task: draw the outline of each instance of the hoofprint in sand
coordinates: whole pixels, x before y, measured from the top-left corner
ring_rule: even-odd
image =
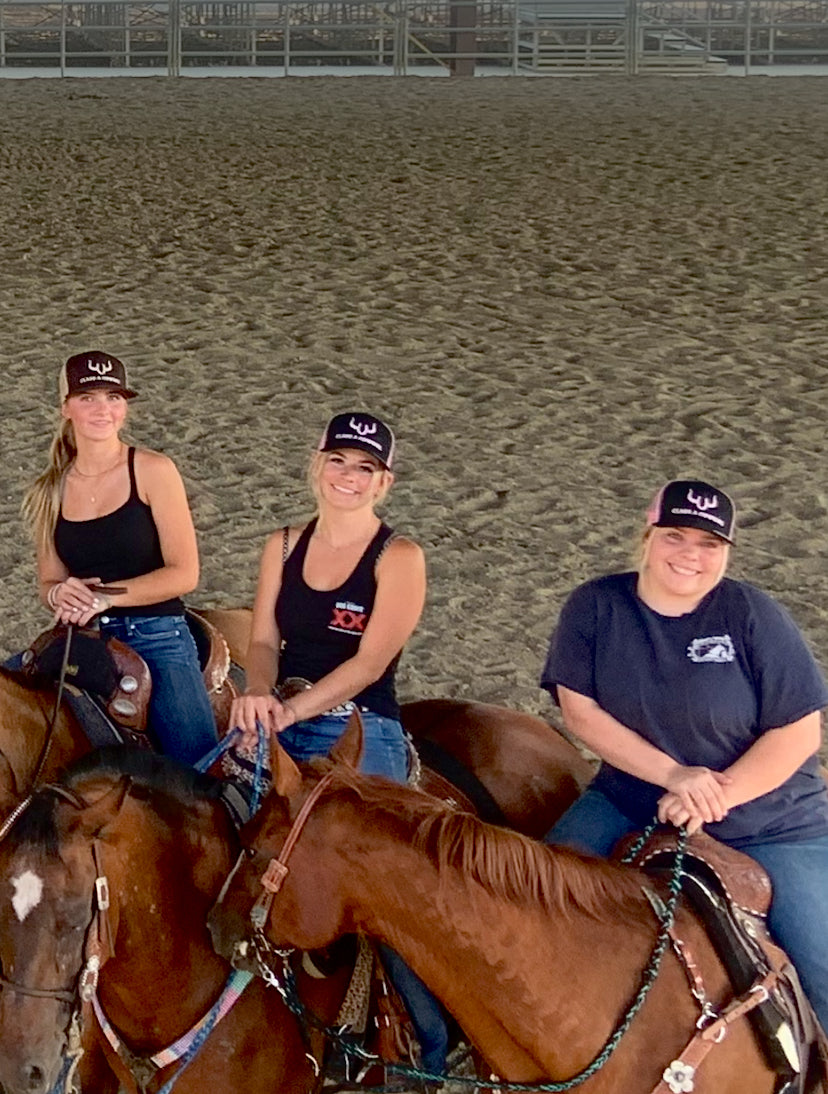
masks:
[[[102,347],[126,360],[143,397],[133,405],[133,437],[172,454],[185,474],[199,529],[203,566],[195,605],[231,605],[252,601],[258,555],[269,530],[310,510],[303,477],[306,459],[329,412],[361,405],[387,417],[399,430],[398,476],[386,517],[426,547],[430,573],[429,608],[401,664],[401,697],[467,696],[552,714],[536,683],[550,629],[567,590],[594,574],[625,566],[647,497],[667,477],[688,473],[712,479],[733,491],[743,513],[734,569],[782,599],[828,664],[828,466],[825,423],[828,196],[824,185],[828,108],[820,79],[206,80],[0,81],[0,313],[2,317],[0,602],[3,653],[22,646],[48,618],[35,602],[32,553],[16,514],[24,486],[42,465],[55,413],[55,373],[67,354]]]

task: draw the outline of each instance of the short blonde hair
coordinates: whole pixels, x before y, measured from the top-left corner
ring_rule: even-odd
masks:
[[[320,482],[322,471],[325,465],[329,452],[316,450],[312,453],[307,470],[307,482],[312,493],[318,504],[320,500]],[[380,486],[374,499],[374,504],[379,505],[385,500],[394,480],[394,474],[380,464],[378,470],[381,477]]]

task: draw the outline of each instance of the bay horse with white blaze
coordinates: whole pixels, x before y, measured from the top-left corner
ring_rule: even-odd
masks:
[[[243,964],[254,922],[273,946],[319,947],[354,929],[391,944],[444,1003],[500,1081],[569,1085],[575,1075],[584,1094],[656,1094],[692,1090],[699,1094],[772,1094],[777,1083],[744,1016],[710,1029],[727,1033],[690,1074],[680,1058],[698,1036],[699,1005],[687,985],[691,970],[717,1014],[732,1002],[732,987],[699,921],[679,904],[674,927],[693,963],[687,966],[669,946],[638,1013],[628,1009],[652,963],[659,922],[645,891],[658,884],[640,872],[537,843],[448,809],[416,791],[356,774],[362,732],[355,718],[327,762],[321,761],[300,770],[275,743],[273,749],[274,789],[241,836],[247,850],[209,921],[218,950]],[[627,1012],[630,1019],[610,1055],[601,1054]]]
[[[195,1052],[175,1083],[176,1094],[200,1094],[214,1088],[248,1094],[307,1094],[316,1081],[300,1028],[276,991],[257,978],[231,979],[230,965],[213,951],[205,919],[239,850],[236,832],[220,799],[221,784],[162,757],[120,746],[90,755],[75,767],[62,786],[41,788],[22,808],[0,841],[0,964],[4,983],[0,998],[0,1081],[6,1094],[47,1094],[61,1071],[71,1012],[78,1002],[78,985],[96,986],[97,1017],[85,1006],[87,1052],[78,1065],[83,1090],[103,1094],[159,1090]],[[203,1018],[212,1029],[196,1053],[192,1031]],[[173,1051],[169,1047],[189,1034],[189,1042]],[[153,1066],[148,1059],[169,1049]],[[302,984],[312,1000],[314,986]],[[228,1013],[218,1018],[219,1001]]]

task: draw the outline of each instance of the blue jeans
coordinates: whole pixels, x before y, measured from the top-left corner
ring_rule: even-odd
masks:
[[[183,614],[171,616],[101,616],[99,620],[101,635],[119,639],[138,652],[148,665],[152,681],[152,690],[149,712],[149,727],[162,752],[184,763],[194,764],[213,748],[217,741],[215,721],[199,663],[196,645]]]
[[[828,905],[828,835],[801,842],[755,844],[742,849],[764,867],[771,879],[774,892],[767,922],[770,932],[795,965],[805,991],[823,1028],[828,1030],[828,936],[824,923],[825,910]],[[618,840],[640,828],[599,791],[588,788],[547,833],[544,842],[566,846],[604,857],[608,856]]]
[[[420,1043],[423,1068],[440,1075],[445,1072],[448,1047],[448,1029],[442,1005],[396,952],[383,945],[380,950],[390,978],[405,1003]],[[401,783],[406,783],[408,768],[408,748],[400,721],[368,711],[361,713],[364,731],[364,751],[360,769],[362,773],[382,775]],[[345,729],[349,715],[324,715],[298,722],[278,735],[278,742],[296,762],[305,762],[319,755],[327,755]]]
[[[360,771],[365,774],[382,775],[395,781],[405,783],[408,771],[408,748],[401,724],[398,720],[367,711],[361,713],[364,732],[364,749]],[[306,762],[315,757],[328,754],[345,729],[349,714],[323,714],[311,719],[298,722],[278,735],[278,742],[296,762]]]

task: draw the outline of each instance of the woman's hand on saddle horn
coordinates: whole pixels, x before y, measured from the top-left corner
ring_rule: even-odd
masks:
[[[48,599],[55,611],[55,622],[84,626],[99,613],[108,609],[111,605],[109,598],[96,592],[96,587],[101,584],[100,578],[81,579],[69,577],[53,586],[50,590]]]
[[[246,693],[233,700],[230,717],[230,725],[242,730],[242,743],[249,747],[255,746],[258,735],[257,721],[263,726],[268,736],[280,731],[293,721],[290,714],[273,694],[256,691]]]

